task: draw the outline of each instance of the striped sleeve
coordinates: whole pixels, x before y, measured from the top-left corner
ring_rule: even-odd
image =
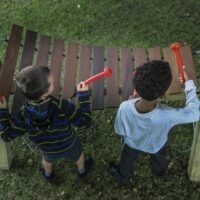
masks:
[[[76,126],[80,128],[84,127],[89,128],[91,125],[91,115],[90,106],[89,95],[88,91],[84,92],[79,92],[77,93],[79,102],[79,108],[75,106],[75,105],[68,101],[66,101],[66,107],[65,105],[66,111],[66,112],[68,120]]]
[[[5,109],[0,109],[0,135],[3,140],[7,142],[10,141],[15,138],[15,137],[24,135],[25,131],[26,133],[25,123],[23,119],[21,111],[14,115],[10,115],[8,110],[7,108]]]

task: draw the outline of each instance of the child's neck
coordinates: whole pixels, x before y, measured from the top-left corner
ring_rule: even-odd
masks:
[[[147,101],[143,99],[140,99],[140,100],[136,102],[135,106],[137,111],[140,113],[147,113],[151,111],[156,107],[158,100],[158,99],[151,101]]]

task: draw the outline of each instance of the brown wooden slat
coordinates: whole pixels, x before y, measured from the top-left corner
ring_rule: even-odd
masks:
[[[19,50],[20,44],[23,28],[19,26],[15,25],[13,25],[12,28],[5,55],[5,57],[1,72],[0,77],[0,95],[3,95],[8,99],[12,86],[13,81],[13,77],[17,61],[18,54]]]
[[[61,39],[55,39],[54,42],[52,57],[51,64],[51,70],[54,77],[54,90],[53,95],[57,95],[59,94],[60,86],[61,69],[62,63],[62,57],[64,46],[64,41]]]
[[[104,79],[102,78],[92,83],[92,109],[103,109],[104,107]],[[93,75],[94,75],[103,71],[104,69],[104,48],[102,47],[94,47],[93,66]]]
[[[132,62],[131,49],[127,48],[122,48],[121,51],[121,61],[122,79],[122,98],[123,100],[127,100],[132,93],[133,91],[133,86],[132,82],[133,74],[133,66]]]
[[[147,61],[146,52],[147,51],[143,48],[137,48],[135,49],[134,50],[135,65],[135,68],[141,65]]]
[[[149,56],[149,60],[161,60],[160,49],[160,47],[157,47],[153,48],[149,48],[148,51]]]
[[[82,81],[84,81],[90,77],[90,46],[88,45],[81,45],[80,50],[80,67],[79,78],[79,82]]]
[[[172,82],[167,92],[165,93],[168,94],[172,94],[179,93],[183,90],[181,90],[181,85],[179,79],[179,70],[175,54],[170,48],[164,48],[163,51],[164,56],[164,60],[169,62],[171,70],[172,76]]]
[[[77,61],[77,50],[78,46],[77,43],[72,42],[68,44],[67,48],[67,52],[65,68],[64,75],[64,84],[62,93],[64,98],[70,98],[73,94],[75,90],[76,73]]]
[[[188,46],[184,46],[180,48],[183,61],[183,63],[185,66],[188,73],[190,77],[190,78],[194,80],[196,86],[198,86],[198,83],[196,75],[195,67],[193,58],[192,53],[192,51],[190,45],[186,45]]]
[[[20,63],[20,70],[25,67],[32,64],[33,61],[34,51],[36,41],[37,33],[32,31],[27,31],[26,33],[24,45],[23,49],[22,56]],[[12,113],[14,113],[19,110],[19,109],[22,105],[25,99],[21,92],[20,92],[18,88],[16,88],[14,95],[13,105],[12,109]]]
[[[0,72],[1,74],[2,63],[0,59]]]
[[[44,65],[44,66],[48,65],[48,57],[50,46],[50,37],[42,35],[41,35],[39,47],[37,58],[36,65]]]
[[[112,75],[105,81],[107,82],[106,87],[106,93],[105,106],[108,107],[118,107],[119,105],[119,94],[118,77],[118,49],[116,48],[108,48],[107,51],[107,64],[112,70]]]

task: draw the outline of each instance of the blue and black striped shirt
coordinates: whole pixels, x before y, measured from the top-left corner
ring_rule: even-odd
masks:
[[[15,137],[24,135],[26,132],[29,136],[30,140],[34,142],[38,147],[40,149],[53,157],[59,157],[66,153],[73,145],[75,142],[77,137],[74,130],[73,126],[81,128],[86,128],[90,127],[91,123],[91,117],[89,96],[88,92],[78,92],[79,108],[77,107],[69,101],[58,97],[49,96],[46,100],[40,101],[27,101],[21,109],[14,115],[10,115],[8,109],[0,109],[0,130],[1,138],[5,141],[9,141],[15,138]]]

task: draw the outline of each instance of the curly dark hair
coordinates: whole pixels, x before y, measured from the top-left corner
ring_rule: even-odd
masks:
[[[22,69],[19,73],[16,78],[16,82],[18,87],[24,96],[31,100],[38,100],[42,95],[48,91],[50,84],[48,80],[49,77],[51,72],[49,68],[46,66],[35,66],[31,65]]]
[[[171,83],[172,77],[171,71],[170,68],[169,63],[161,60],[153,60],[148,62],[147,62],[140,66],[136,68],[135,73],[133,80],[133,85],[135,88],[139,96],[145,100],[151,101],[156,99],[164,95]]]

